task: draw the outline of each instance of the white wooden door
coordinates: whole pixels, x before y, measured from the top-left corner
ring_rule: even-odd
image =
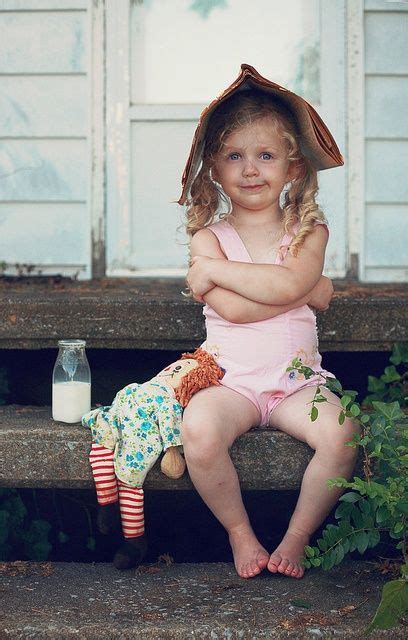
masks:
[[[345,153],[345,6],[344,0],[273,0],[157,0],[107,0],[106,28],[107,44],[107,257],[108,275],[184,275],[187,255],[185,235],[179,229],[183,219],[183,210],[174,202],[179,198],[181,176],[201,109],[238,76],[241,62],[249,63],[265,76],[299,93],[315,106],[332,131],[341,150]],[[345,169],[321,171],[319,201],[327,215],[332,231],[327,257],[327,274],[343,277],[346,267],[346,218]]]

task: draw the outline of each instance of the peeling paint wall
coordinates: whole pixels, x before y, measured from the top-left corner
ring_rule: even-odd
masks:
[[[364,30],[365,38],[365,192],[365,260],[364,279],[370,281],[407,281],[408,277],[408,69],[408,2],[389,2],[382,0],[365,0]]]
[[[90,223],[87,203],[89,183],[88,154],[88,81],[87,58],[88,19],[86,0],[3,0],[0,4],[0,245],[0,261],[8,264],[7,272],[13,273],[15,263],[35,265],[34,273],[59,273],[90,277]]]

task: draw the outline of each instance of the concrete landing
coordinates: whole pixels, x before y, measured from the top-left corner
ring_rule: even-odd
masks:
[[[75,638],[82,640],[121,639],[159,640],[192,638],[207,639],[249,640],[272,638],[347,638],[362,639],[364,631],[378,605],[384,577],[368,562],[351,562],[326,573],[319,570],[309,571],[301,581],[264,573],[256,579],[246,580],[237,577],[232,564],[168,565],[163,564],[144,566],[130,572],[120,573],[109,565],[30,563],[0,563],[0,587],[1,593],[0,638],[61,640]],[[401,623],[396,629],[372,633],[371,638],[407,638],[407,627]]]

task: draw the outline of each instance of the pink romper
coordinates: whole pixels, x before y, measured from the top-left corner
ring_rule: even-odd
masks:
[[[303,364],[324,375],[333,375],[321,368],[321,356],[318,351],[316,319],[314,312],[306,305],[292,310],[270,319],[240,324],[230,322],[222,318],[207,303],[202,310],[206,320],[206,332],[207,338],[202,347],[216,358],[217,362],[225,371],[221,384],[247,397],[259,410],[261,418],[261,425],[268,425],[270,414],[282,400],[302,388],[319,384],[322,380],[319,375],[307,379],[299,373],[286,371],[295,357],[299,357]],[[226,220],[222,220],[207,227],[216,235],[223,251],[229,260],[252,263],[252,259],[238,233]],[[281,265],[293,236],[286,234],[282,240],[282,245],[274,264]]]

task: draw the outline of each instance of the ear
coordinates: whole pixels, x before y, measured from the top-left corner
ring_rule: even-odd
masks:
[[[292,181],[299,177],[300,173],[301,166],[299,162],[293,161],[294,162],[290,162],[288,169],[286,178],[287,182],[291,182]]]

